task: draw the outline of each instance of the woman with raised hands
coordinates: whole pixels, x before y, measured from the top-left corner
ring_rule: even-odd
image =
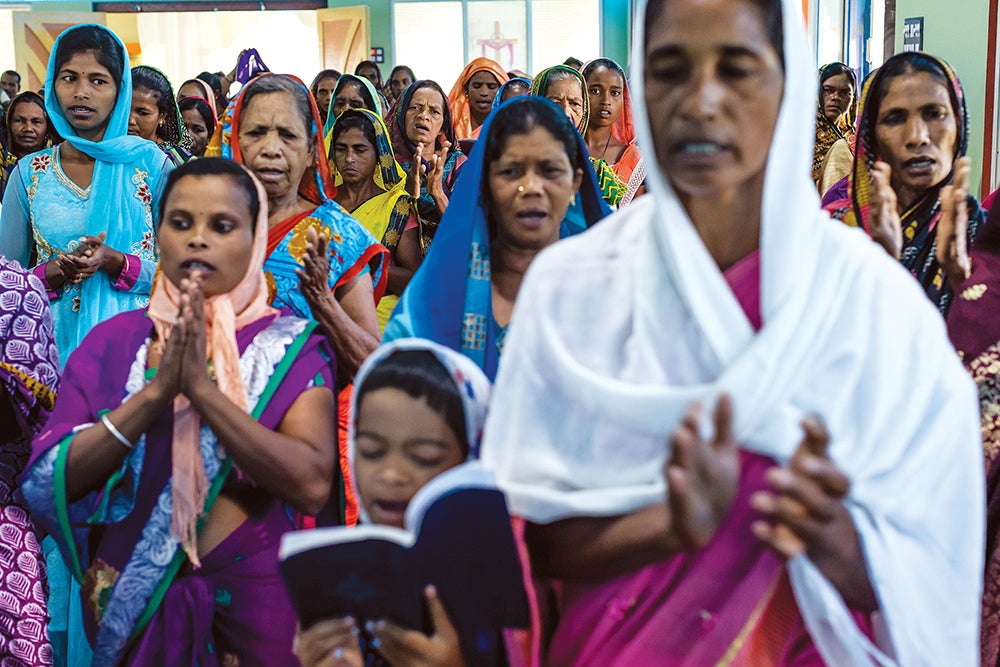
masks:
[[[826,206],[831,215],[849,225],[860,227],[913,274],[934,304],[946,315],[953,298],[953,288],[968,276],[968,266],[962,259],[983,225],[986,213],[967,189],[971,163],[967,156],[969,123],[964,93],[957,75],[945,61],[925,53],[910,52],[895,55],[867,79],[861,92],[854,161],[848,183],[847,196]],[[948,239],[938,242],[942,229],[950,230]],[[950,233],[955,229],[961,231],[961,239]]]

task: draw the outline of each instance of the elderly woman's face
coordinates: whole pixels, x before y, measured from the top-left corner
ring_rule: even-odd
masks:
[[[238,135],[239,145],[244,163],[264,185],[270,201],[289,196],[296,191],[306,170],[312,161],[313,145],[298,105],[292,95],[286,92],[259,93],[252,97],[242,111]]]
[[[746,0],[659,0],[648,26],[644,68],[645,98],[658,165],[680,196],[724,196],[745,185],[762,181],[783,93],[784,77],[780,58],[769,40],[762,10]]]
[[[927,190],[943,181],[951,171],[954,158],[958,127],[949,92],[939,79],[926,72],[913,72],[897,76],[889,80],[876,117],[875,137],[880,157],[891,167],[891,183],[901,202],[914,202]]]

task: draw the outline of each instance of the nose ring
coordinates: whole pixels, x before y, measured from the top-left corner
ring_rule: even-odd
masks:
[[[518,188],[518,192],[520,193],[522,193],[526,190],[525,189],[523,185],[519,185]]]

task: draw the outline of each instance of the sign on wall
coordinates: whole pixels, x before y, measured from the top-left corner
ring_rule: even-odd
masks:
[[[923,51],[923,35],[924,17],[916,17],[914,18],[905,18],[903,29],[903,52],[910,52]]]

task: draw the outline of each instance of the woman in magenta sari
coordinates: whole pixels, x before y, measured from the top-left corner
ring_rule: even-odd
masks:
[[[267,199],[263,189],[244,169],[226,159],[196,159],[172,172],[165,189],[157,234],[162,264],[148,310],[128,311],[94,328],[69,359],[57,405],[46,429],[35,441],[23,491],[35,517],[55,538],[81,587],[85,626],[94,649],[93,665],[297,665],[291,650],[296,618],[276,570],[279,536],[293,528],[288,507],[310,515],[319,513],[329,498],[336,452],[332,357],[312,322],[269,307],[263,270],[267,241]]]
[[[977,657],[984,504],[978,413],[972,385],[949,346],[939,315],[912,277],[865,236],[826,217],[810,177],[816,86],[799,0],[649,0],[633,54],[638,133],[650,156],[649,194],[590,230],[549,248],[535,259],[519,293],[517,313],[508,332],[484,435],[482,461],[495,469],[513,513],[523,516],[535,574],[559,581],[558,618],[544,635],[542,658],[550,665],[858,665],[975,664]]]

